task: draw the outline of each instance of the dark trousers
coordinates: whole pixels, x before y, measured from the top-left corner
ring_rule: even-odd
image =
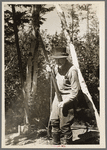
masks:
[[[57,132],[61,132],[63,134],[70,134],[72,132],[70,127],[73,122],[74,117],[74,113],[73,109],[70,109],[68,113],[67,117],[64,117],[62,112],[62,108],[60,108],[59,113],[59,119],[51,119],[52,132],[57,133]]]

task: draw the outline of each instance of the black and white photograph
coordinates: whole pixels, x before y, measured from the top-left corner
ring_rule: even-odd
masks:
[[[105,138],[105,69],[105,8],[105,1],[48,1],[50,2],[42,1],[35,2],[27,1],[25,2],[17,1],[11,2],[2,2],[2,111],[1,115],[2,121],[2,139],[1,137],[2,148],[105,148],[106,145]]]

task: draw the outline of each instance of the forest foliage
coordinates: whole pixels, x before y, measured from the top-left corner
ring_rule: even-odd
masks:
[[[97,109],[99,112],[99,89],[98,91],[99,83],[99,22],[95,12],[94,14],[90,4],[88,7],[87,5],[82,6],[73,4],[75,5],[71,5],[66,17],[71,18],[71,23],[69,23],[68,28],[74,44],[76,51],[80,67],[82,73],[90,93]],[[4,68],[5,74],[5,110],[6,114],[7,124],[11,122],[15,127],[19,124],[23,124],[24,116],[24,103],[22,95],[21,83],[20,76],[20,72],[18,64],[18,59],[17,48],[15,43],[14,24],[13,19],[12,6],[8,4],[8,8],[4,12],[4,20],[5,18],[4,27],[4,48],[5,64]],[[46,127],[48,122],[50,111],[50,98],[54,96],[54,89],[51,84],[50,75],[46,71],[46,65],[47,63],[41,48],[39,46],[38,57],[38,64],[37,91],[35,94],[34,101],[30,100],[28,103],[30,115],[30,122],[40,128],[44,126]],[[32,15],[31,13],[32,9],[32,5],[15,5],[16,12],[15,14],[18,32],[19,44],[21,55],[23,73],[24,81],[26,80],[26,68],[29,55],[31,48],[31,43],[33,38],[32,31]],[[64,37],[63,28],[60,33],[56,32],[53,36],[46,31],[48,30],[42,30],[41,33],[49,59],[52,52],[52,48],[55,46],[66,46],[66,37]],[[40,28],[45,20],[47,18],[43,18],[44,14],[48,13],[54,10],[54,7],[48,8],[43,4],[42,6],[40,14],[39,22]],[[87,20],[87,30],[82,37],[78,36],[80,29],[80,21]],[[83,14],[84,10],[86,13],[86,15]],[[51,88],[53,92],[51,94]],[[86,9],[89,7],[91,9]]]

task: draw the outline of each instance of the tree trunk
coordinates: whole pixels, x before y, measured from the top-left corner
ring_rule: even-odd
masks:
[[[16,6],[12,5],[13,19],[14,26],[15,40],[17,50],[18,58],[18,62],[20,74],[21,84],[23,88],[24,82],[23,75],[22,62],[21,57],[21,53],[19,45],[18,31],[18,30],[16,22],[15,11],[15,7]]]
[[[25,93],[24,84],[23,71],[22,66],[21,53],[19,45],[18,30],[16,21],[16,17],[15,13],[16,15],[15,9],[15,5],[12,5],[13,19],[14,26],[15,40],[17,50],[18,58],[18,62],[20,74],[21,84],[23,96],[23,98],[25,106],[26,113],[25,114],[25,118],[27,118],[26,123],[29,123],[29,111],[28,106],[27,97]]]
[[[39,40],[38,41],[39,33],[38,35],[39,28],[40,14],[41,9],[41,5],[32,5],[32,19],[33,19],[32,23],[34,32],[35,42],[36,43],[34,48],[33,63],[33,76],[32,80],[33,78],[32,83],[32,96],[33,100],[34,100],[37,89],[37,83],[38,69],[38,54]]]

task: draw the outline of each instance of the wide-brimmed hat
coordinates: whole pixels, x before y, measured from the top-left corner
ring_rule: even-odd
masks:
[[[66,48],[64,47],[55,47],[53,50],[53,52],[51,56],[53,58],[67,58],[68,57],[68,53],[66,52]]]

